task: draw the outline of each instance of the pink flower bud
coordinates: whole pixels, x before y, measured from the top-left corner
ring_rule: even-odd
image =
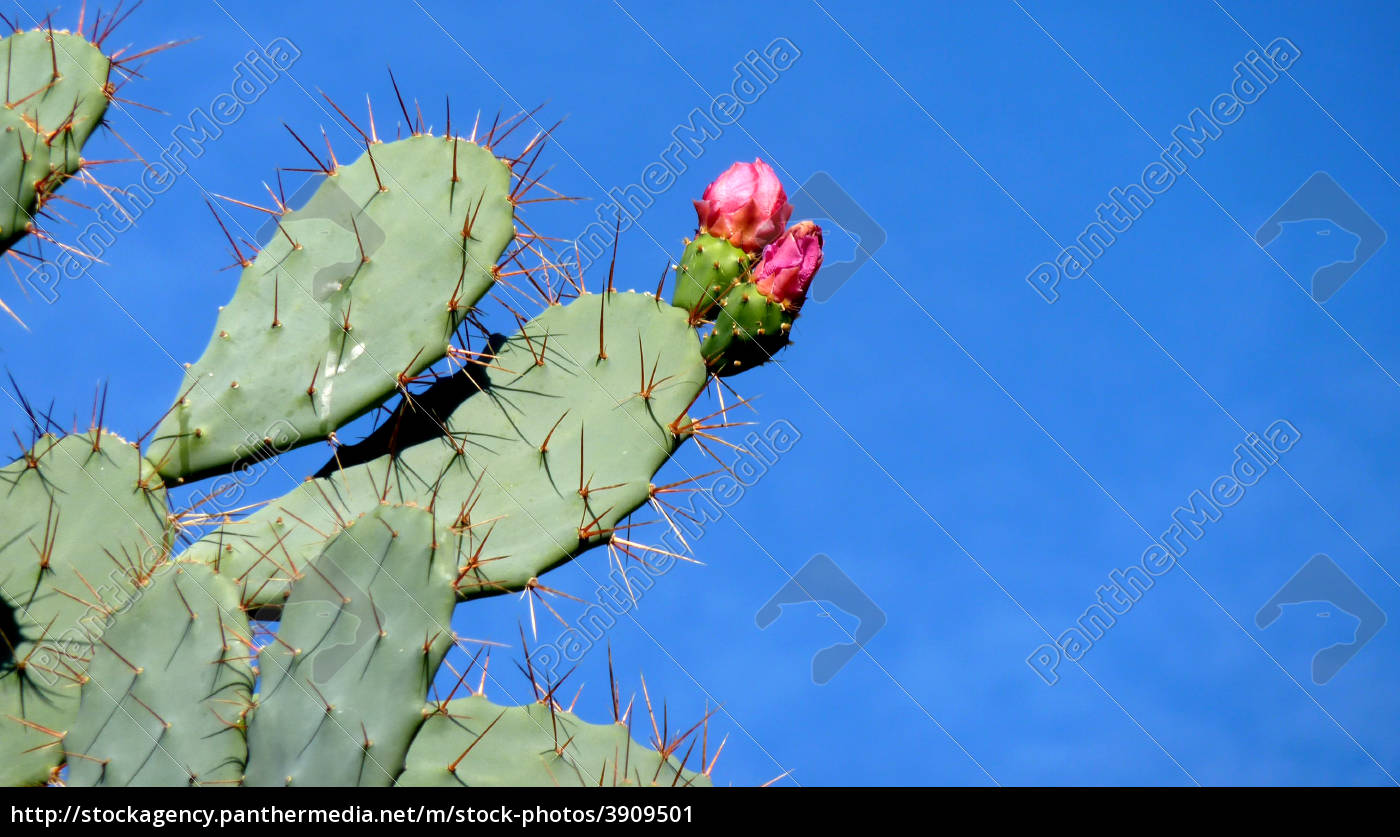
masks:
[[[751,163],[736,162],[705,189],[703,199],[694,202],[702,232],[724,239],[749,252],[756,252],[779,235],[794,210],[788,202],[782,184],[771,168],[759,159]]]
[[[819,226],[808,220],[792,226],[776,240],[765,247],[760,261],[753,272],[759,291],[774,301],[800,306],[806,295],[812,280],[822,264],[823,237]]]

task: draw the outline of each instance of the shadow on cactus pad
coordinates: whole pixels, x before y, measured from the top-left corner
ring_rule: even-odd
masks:
[[[13,606],[7,601],[0,599],[0,677],[6,676],[16,669],[15,649],[23,640],[20,629]]]

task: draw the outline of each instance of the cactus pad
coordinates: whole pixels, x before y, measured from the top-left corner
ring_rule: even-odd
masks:
[[[765,297],[750,276],[736,283],[725,295],[715,319],[714,328],[700,347],[708,365],[720,376],[733,375],[768,361],[789,342],[789,334],[797,312]]]
[[[480,696],[452,700],[427,718],[408,753],[405,770],[396,783],[400,786],[460,787],[465,786],[709,786],[710,778],[685,768],[674,754],[666,757],[633,741],[628,726],[619,723],[589,724],[575,715],[540,702],[501,708]]]
[[[672,304],[690,313],[694,321],[711,319],[715,309],[725,297],[727,293],[750,269],[753,257],[727,240],[700,233],[694,240],[689,242],[676,269],[677,275]]]
[[[495,264],[514,234],[510,167],[487,149],[466,140],[419,135],[388,143],[374,143],[354,163],[332,170],[305,206],[282,214],[271,239],[246,266],[231,302],[221,310],[204,356],[188,370],[179,399],[157,429],[150,456],[167,478],[194,478],[249,459],[323,439],[336,428],[380,404],[407,380],[444,356],[449,339],[471,306],[493,285]]]
[[[334,538],[292,587],[275,641],[260,654],[261,690],[249,727],[250,758],[246,779],[248,785],[390,785],[397,775],[412,737],[423,720],[421,705],[428,686],[453,640],[450,627],[454,604],[455,554],[436,543],[432,516],[424,510],[408,506],[382,506],[356,521]]]
[[[81,148],[102,120],[109,101],[111,60],[97,47],[76,33],[43,29],[16,32],[0,41],[0,81],[3,85],[6,106],[0,110],[0,242],[0,253],[9,249],[28,233],[33,219],[61,185],[81,167]]]
[[[235,586],[205,565],[174,563],[165,565],[129,607],[117,616],[98,644],[88,669],[78,720],[66,740],[71,785],[169,786],[235,783],[241,778],[247,751],[241,718],[250,706],[254,674],[248,661],[251,638],[247,619],[240,609]]]
[[[132,592],[167,555],[165,492],[152,468],[130,444],[107,432],[94,431],[62,437],[43,435],[22,459],[0,470],[0,493],[4,498],[5,539],[0,544],[0,593],[12,624],[5,632],[15,647],[3,650],[10,660],[0,666],[0,784],[43,782],[62,757],[59,739],[76,715],[84,669],[110,616],[127,602]]]

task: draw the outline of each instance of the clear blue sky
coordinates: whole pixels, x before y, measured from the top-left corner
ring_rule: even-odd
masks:
[[[110,249],[88,278],[65,283],[55,304],[3,292],[33,331],[0,321],[0,359],[33,399],[86,415],[94,385],[109,380],[108,424],[132,437],[154,424],[176,391],[180,362],[197,358],[236,277],[201,190],[255,199],[276,165],[305,165],[282,121],[306,135],[334,126],[313,99],[318,87],[360,112],[367,91],[384,126],[394,120],[386,63],[439,128],[443,95],[451,94],[455,116],[545,102],[543,123],[569,116],[544,159],[552,187],[593,201],[530,210],[540,232],[570,238],[587,226],[610,189],[638,183],[696,109],[730,88],[745,54],[785,37],[801,55],[659,195],[621,242],[619,285],[646,289],[695,224],[690,202],[732,160],[768,159],[790,188],[823,171],[885,232],[885,244],[824,301],[810,303],[781,362],[734,379],[744,395],[761,393],[759,427],[782,418],[802,437],[694,546],[704,564],[670,571],[608,635],[627,690],[645,673],[652,699],[666,699],[673,728],[722,701],[711,732],[729,737],[716,779],[755,784],[786,772],[799,784],[1381,784],[1400,776],[1400,716],[1395,711],[1400,625],[1387,625],[1323,685],[1312,682],[1312,654],[1353,636],[1358,622],[1336,605],[1299,603],[1263,629],[1254,616],[1310,557],[1323,553],[1380,609],[1400,618],[1400,329],[1399,242],[1391,240],[1322,304],[1309,295],[1315,269],[1351,257],[1358,240],[1329,221],[1299,220],[1263,249],[1253,234],[1315,172],[1324,171],[1382,228],[1400,231],[1397,15],[1394,4],[1118,3],[794,3],[770,11],[755,3],[462,4],[424,0],[416,4],[147,2],[122,28],[118,42],[201,38],[151,60],[128,95],[168,113],[114,109],[113,126],[146,156],[190,113],[229,88],[252,39],[290,38],[303,55]],[[1064,658],[1049,686],[1026,659],[1079,620],[1113,572],[1133,566],[1191,495],[1232,470],[1238,445],[1284,419],[1301,437],[1226,509],[1077,662]],[[1236,64],[1281,37],[1297,48],[1289,67],[1201,148],[1081,278],[1062,278],[1050,305],[1026,279],[1084,231],[1114,189],[1141,182],[1175,129],[1236,84]],[[815,605],[796,606],[763,631],[753,616],[815,554],[827,554],[886,613],[887,625],[825,686],[812,683],[811,654],[844,635]],[[526,603],[507,597],[460,609],[458,631],[512,644]],[[608,714],[605,652],[595,648],[570,681],[588,683],[579,707],[596,720]],[[597,552],[545,581],[589,601],[607,559]],[[290,457],[256,487],[275,497],[325,456],[318,448]],[[840,219],[828,223],[828,266],[852,256]],[[525,698],[510,650],[492,665],[506,690]],[[109,135],[90,158],[125,156]],[[693,450],[667,473],[705,468]],[[135,176],[131,168],[107,170],[116,184]],[[10,426],[23,416],[1,399]]]

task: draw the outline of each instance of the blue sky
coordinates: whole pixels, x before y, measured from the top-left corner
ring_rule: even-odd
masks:
[[[530,210],[538,230],[569,239],[587,228],[611,190],[638,184],[696,110],[732,87],[744,58],[784,38],[798,53],[735,122],[708,137],[620,241],[619,285],[646,289],[695,224],[690,202],[729,162],[763,157],[795,192],[820,171],[861,210],[828,220],[828,277],[855,254],[850,229],[878,226],[884,243],[839,286],[819,284],[781,361],[733,380],[745,395],[759,395],[758,428],[786,420],[801,437],[693,546],[703,564],[669,571],[607,636],[624,685],[666,700],[673,727],[721,702],[711,736],[729,735],[716,779],[752,785],[785,773],[796,784],[1391,784],[1400,773],[1400,720],[1394,710],[1400,630],[1387,624],[1324,684],[1312,682],[1313,653],[1354,636],[1357,622],[1335,604],[1295,603],[1264,629],[1254,616],[1313,555],[1324,554],[1381,611],[1399,614],[1400,362],[1398,243],[1387,243],[1324,303],[1310,293],[1314,270],[1352,257],[1358,239],[1328,220],[1298,220],[1264,248],[1253,235],[1314,173],[1323,172],[1382,229],[1400,229],[1394,44],[1400,19],[1391,3],[903,3],[873,14],[869,3],[708,3],[703,13],[667,2],[458,4],[421,0],[421,4],[147,3],[122,27],[120,41],[200,40],[152,58],[128,94],[165,112],[115,108],[112,126],[149,156],[182,120],[233,85],[238,60],[257,43],[287,37],[302,55],[91,268],[50,303],[10,288],[2,294],[32,329],[0,321],[0,359],[31,398],[85,416],[96,384],[109,381],[108,425],[131,437],[151,427],[176,393],[180,362],[197,358],[236,278],[202,192],[256,199],[277,165],[304,165],[282,121],[306,135],[331,124],[315,91],[358,105],[370,93],[383,128],[394,108],[386,64],[439,127],[445,94],[458,114],[538,105],[543,128],[567,115],[546,155],[553,188],[591,201]],[[1186,546],[1185,554],[1049,685],[1026,660],[1077,622],[1115,571],[1135,565],[1181,506],[1235,468],[1237,446],[1283,420],[1299,437]],[[1174,133],[1236,84],[1237,65],[1287,39],[1287,66],[1207,140],[1081,277],[1061,279],[1051,304],[1026,279],[1077,239],[1115,189],[1141,182]],[[812,682],[811,654],[854,631],[856,620],[799,604],[761,631],[753,616],[816,554],[828,555],[886,616],[884,628],[825,686]],[[513,644],[527,604],[505,597],[459,609],[458,631]],[[600,721],[608,714],[606,652],[598,645],[570,680],[587,683],[580,711]],[[325,458],[316,448],[291,455],[256,486],[260,496],[277,496]],[[606,558],[597,552],[545,582],[591,601]],[[527,695],[508,658],[496,661],[497,699]],[[705,468],[692,450],[670,469],[677,479]],[[109,135],[92,158],[125,156]],[[14,427],[23,415],[5,398],[0,407]]]

